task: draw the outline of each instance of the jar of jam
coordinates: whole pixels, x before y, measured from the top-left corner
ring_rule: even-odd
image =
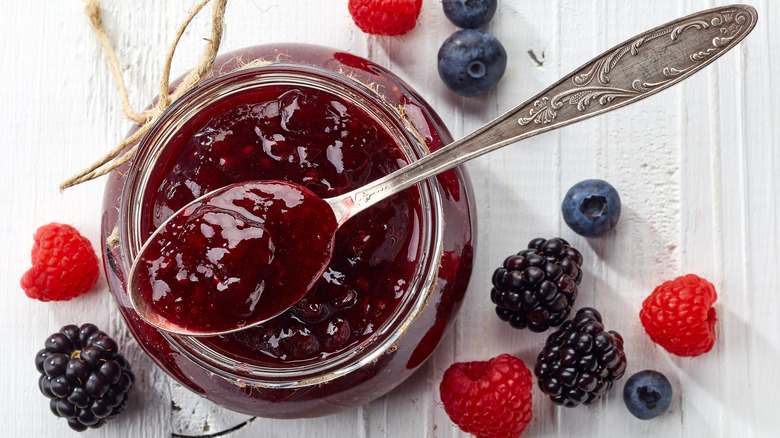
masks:
[[[132,334],[155,362],[186,387],[229,409],[256,416],[287,418],[319,416],[358,406],[385,394],[413,373],[433,352],[459,308],[471,274],[475,242],[473,194],[465,172],[457,168],[404,191],[351,218],[337,232],[333,258],[324,275],[302,300],[280,315],[259,326],[220,336],[188,337],[160,331],[144,322],[129,304],[126,280],[132,262],[147,237],[174,212],[199,196],[232,183],[250,180],[279,180],[295,182],[324,198],[344,193],[376,179],[452,141],[451,136],[430,106],[404,82],[381,66],[351,54],[317,46],[291,44],[280,46],[259,46],[220,56],[215,65],[213,77],[178,100],[159,118],[140,143],[134,160],[108,176],[102,224],[104,260],[110,289]]]

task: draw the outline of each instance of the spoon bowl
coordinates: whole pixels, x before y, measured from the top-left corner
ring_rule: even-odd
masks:
[[[134,260],[128,283],[132,306],[150,324],[167,331],[192,336],[225,334],[261,323],[283,312],[301,299],[325,271],[331,258],[337,224],[328,204],[305,188],[296,184],[279,181],[249,181],[220,188],[194,200],[174,214],[149,237]]]

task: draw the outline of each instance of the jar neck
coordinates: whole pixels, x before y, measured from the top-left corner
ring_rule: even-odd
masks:
[[[147,237],[143,233],[142,223],[149,207],[145,203],[145,193],[159,189],[149,184],[164,152],[183,127],[207,107],[236,94],[267,86],[286,86],[323,91],[355,105],[371,117],[376,125],[386,130],[394,139],[409,163],[428,153],[424,142],[399,111],[391,106],[367,85],[325,69],[297,64],[274,64],[269,66],[236,71],[207,81],[172,104],[155,123],[141,141],[135,158],[128,172],[120,201],[119,224],[120,247],[127,272]],[[218,375],[264,386],[291,387],[319,384],[355,370],[394,350],[394,346],[427,303],[437,277],[437,268],[442,255],[443,216],[440,189],[434,178],[417,186],[420,194],[422,243],[417,249],[417,270],[406,295],[392,316],[368,338],[359,344],[325,359],[302,365],[271,367],[242,363],[211,349],[197,338],[162,333],[173,346],[197,364]]]

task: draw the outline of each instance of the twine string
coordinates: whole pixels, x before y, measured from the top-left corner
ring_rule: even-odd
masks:
[[[103,24],[99,1],[95,0],[90,0],[85,7],[85,13],[88,17],[90,26],[107,58],[108,66],[117,87],[123,111],[127,118],[138,123],[143,123],[145,120],[144,116],[134,111],[129,101],[128,91],[126,87],[115,51]]]
[[[171,103],[197,85],[211,74],[224,31],[224,18],[227,0],[215,0],[212,6],[211,34],[195,68],[188,73],[172,94],[169,94],[170,70],[175,51],[184,32],[193,19],[211,0],[202,0],[195,5],[179,28],[166,57],[159,88],[158,102],[155,106],[141,113],[135,111],[129,101],[129,96],[114,47],[103,24],[99,0],[89,0],[85,7],[85,13],[89,19],[90,26],[95,34],[106,57],[109,68],[117,87],[123,112],[128,119],[139,125],[139,129],[123,140],[102,157],[85,169],[60,184],[60,191],[107,174],[134,157],[137,149],[137,144],[150,128],[154,122]],[[134,146],[120,156],[121,152],[131,145]]]

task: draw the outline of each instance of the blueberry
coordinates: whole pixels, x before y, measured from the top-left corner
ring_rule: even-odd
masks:
[[[650,370],[645,370],[632,375],[626,382],[623,391],[623,398],[627,408],[636,417],[644,420],[653,418],[663,413],[669,408],[672,398],[672,388],[668,379],[662,374],[656,371]]]
[[[507,56],[505,49],[497,39],[491,35],[477,30],[469,29],[462,29],[452,34],[443,44],[438,53],[438,69],[440,77],[447,87],[457,94],[467,97],[475,96],[486,92],[495,86],[504,74],[506,68]]]
[[[443,0],[442,3],[444,13],[451,22],[459,27],[469,29],[475,29],[483,26],[488,23],[496,11],[497,7],[497,0]]]
[[[589,179],[580,182],[571,187],[564,197],[562,204],[562,211],[563,217],[568,226],[576,233],[585,237],[599,237],[607,233],[615,227],[620,216],[621,208],[620,198],[615,188],[603,180]]]

